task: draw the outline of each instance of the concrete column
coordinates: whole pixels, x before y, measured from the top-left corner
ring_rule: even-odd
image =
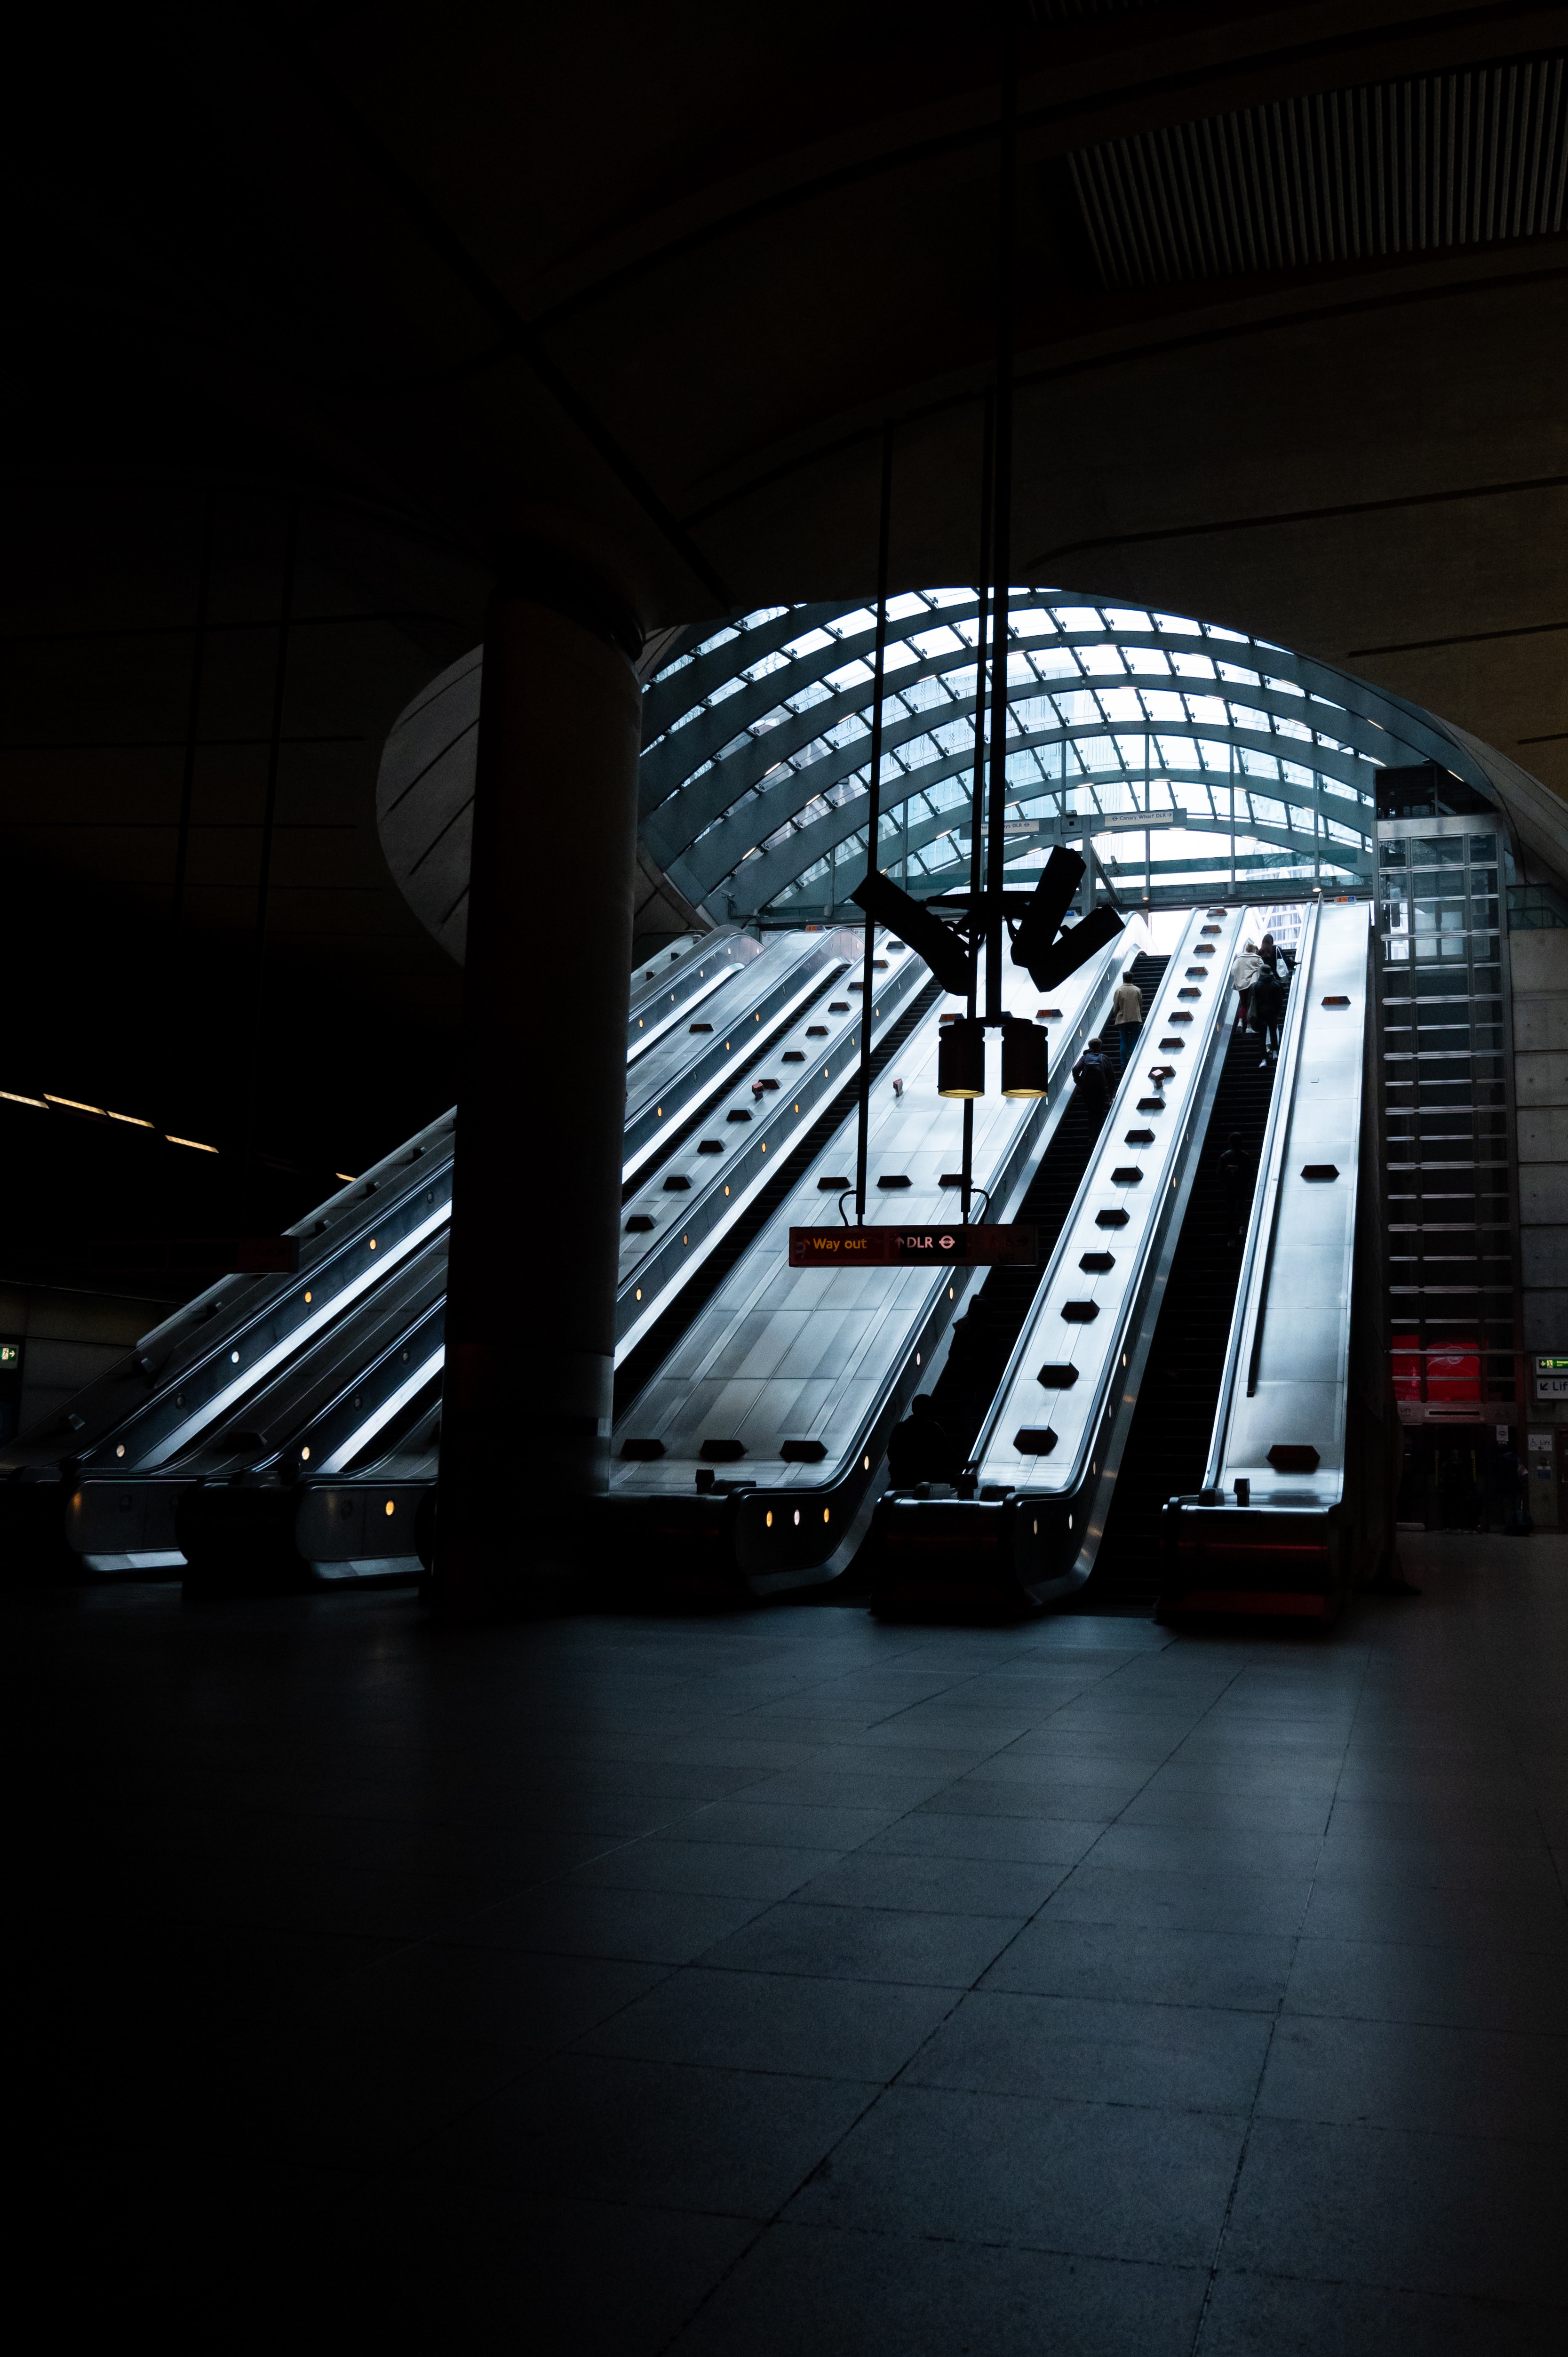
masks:
[[[606,1485],[611,1407],[640,717],[636,616],[610,592],[537,552],[525,552],[504,572],[487,619],[476,782],[433,1602],[455,1618],[501,1611],[571,1566],[585,1497]]]

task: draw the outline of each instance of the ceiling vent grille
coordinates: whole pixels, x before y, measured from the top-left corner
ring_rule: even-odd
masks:
[[[1559,232],[1568,188],[1568,107],[1562,55],[1290,99],[1078,150],[1067,159],[1101,285],[1121,290],[1447,249]]]

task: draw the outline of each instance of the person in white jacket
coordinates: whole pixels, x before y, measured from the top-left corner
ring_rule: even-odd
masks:
[[[1244,1034],[1248,1027],[1251,995],[1262,969],[1262,963],[1255,943],[1249,940],[1234,960],[1229,979],[1240,996],[1234,1028],[1238,1034]]]

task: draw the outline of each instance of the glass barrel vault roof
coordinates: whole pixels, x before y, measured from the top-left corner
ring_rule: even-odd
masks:
[[[1007,858],[1010,881],[1026,888],[1057,841],[1090,842],[1118,893],[1173,904],[1226,888],[1257,899],[1304,889],[1369,891],[1373,878],[1378,769],[1432,760],[1467,777],[1472,766],[1434,718],[1308,657],[1214,624],[1060,590],[1012,589],[1007,652]],[[768,607],[726,624],[665,663],[645,690],[641,834],[650,854],[689,898],[718,916],[808,921],[843,903],[865,872],[875,610],[863,603]],[[904,593],[888,601],[879,864],[920,897],[968,888],[979,594],[957,587]]]

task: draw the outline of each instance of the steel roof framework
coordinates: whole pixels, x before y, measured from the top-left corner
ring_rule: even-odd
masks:
[[[1017,587],[1009,594],[1007,765],[1008,881],[1026,888],[1055,842],[1090,843],[1112,887],[1156,902],[1177,902],[1232,886],[1250,896],[1309,889],[1370,890],[1374,869],[1378,770],[1433,759],[1494,798],[1486,780],[1432,717],[1315,660],[1219,626],[1059,590]],[[873,610],[864,603],[768,608],[726,624],[659,670],[645,693],[641,826],[648,849],[682,892],[715,914],[772,921],[807,921],[843,905],[865,869]],[[977,592],[961,587],[903,594],[890,601],[878,863],[922,898],[967,888],[975,721]]]

